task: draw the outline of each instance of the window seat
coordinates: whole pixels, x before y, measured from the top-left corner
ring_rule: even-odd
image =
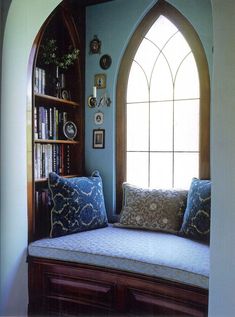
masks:
[[[103,316],[129,316],[129,314],[142,313],[150,316],[182,314],[188,316],[207,316],[208,300],[209,260],[209,249],[208,245],[177,236],[172,234],[114,227],[111,223],[108,227],[73,234],[62,237],[41,239],[30,243],[28,248],[29,276],[29,316],[36,314],[40,315],[64,313],[68,315],[88,314],[90,316],[95,316],[99,313]]]
[[[157,232],[151,232],[139,230],[115,228],[111,224],[107,227],[52,239],[49,238],[36,241],[29,245],[29,255],[37,257],[88,264],[138,273],[151,276],[159,277],[207,289],[209,276],[209,249],[208,245],[197,242],[170,234]]]

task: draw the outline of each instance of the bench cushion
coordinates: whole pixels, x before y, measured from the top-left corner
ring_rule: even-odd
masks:
[[[166,233],[127,229],[116,228],[110,225],[108,227],[69,235],[52,239],[50,238],[38,240],[29,245],[28,252],[30,256],[88,264],[138,273],[151,276],[159,277],[170,280],[197,286],[207,289],[209,278],[209,248],[207,245],[181,237]]]

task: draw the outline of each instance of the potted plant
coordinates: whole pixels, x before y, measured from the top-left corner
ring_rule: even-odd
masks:
[[[42,44],[40,48],[40,60],[42,64],[47,65],[54,65],[55,67],[55,72],[54,83],[55,93],[54,93],[56,97],[61,97],[61,89],[65,87],[64,72],[68,70],[70,66],[72,66],[76,60],[77,60],[79,55],[79,51],[78,49],[71,46],[68,47],[68,51],[64,54],[60,54],[59,51],[56,40],[54,39],[50,39],[45,41],[45,44]]]

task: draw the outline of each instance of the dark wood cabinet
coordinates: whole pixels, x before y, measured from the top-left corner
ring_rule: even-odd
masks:
[[[48,174],[53,171],[65,177],[79,176],[84,174],[84,49],[84,7],[75,6],[69,1],[63,1],[50,15],[41,28],[35,40],[31,54],[29,66],[28,120],[28,207],[29,229],[29,242],[48,235],[50,218],[49,213],[50,205],[47,182]],[[64,133],[64,122],[72,122],[77,136],[71,137]],[[79,51],[78,56],[73,54]]]
[[[29,260],[30,267],[29,274],[29,283],[31,291],[29,295],[29,314],[40,316],[50,315],[55,316],[146,316],[182,316],[207,317],[208,291],[200,288],[148,276],[106,268],[97,267],[93,266],[46,259],[42,259],[31,257]]]

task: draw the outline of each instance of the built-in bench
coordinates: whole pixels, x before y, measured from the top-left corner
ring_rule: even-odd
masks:
[[[31,283],[30,306],[29,312],[52,312],[60,311],[82,313],[86,312],[95,315],[99,312],[109,315],[117,313],[121,314],[147,312],[153,314],[185,314],[191,316],[205,316],[207,312],[208,284],[209,276],[209,246],[205,244],[171,234],[165,233],[131,229],[116,228],[111,225],[107,227],[56,238],[41,239],[30,244],[28,250],[29,254]]]

